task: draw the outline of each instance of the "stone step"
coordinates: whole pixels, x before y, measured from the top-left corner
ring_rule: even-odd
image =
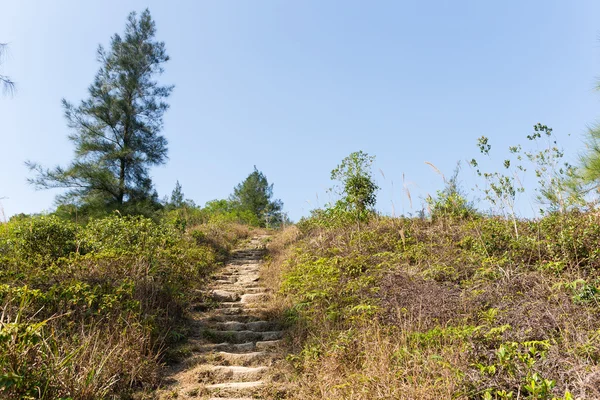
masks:
[[[209,385],[205,385],[205,389],[213,393],[218,393],[221,398],[224,395],[237,395],[241,394],[246,395],[251,395],[258,392],[264,385],[264,381],[256,381],[252,382],[235,382],[221,383]]]
[[[213,329],[228,331],[227,330],[235,331],[239,331],[248,330],[246,327],[246,323],[235,321],[228,321],[226,322],[219,322],[209,325]]]
[[[246,321],[238,321],[234,320],[218,321],[205,320],[197,323],[206,328],[223,331],[248,331],[261,332],[274,331],[280,328],[279,323],[263,320],[256,320],[252,321],[247,318]]]
[[[214,287],[215,289],[222,290],[240,292],[250,293],[260,291],[269,291],[262,286],[254,282],[250,284],[226,284],[218,285]]]
[[[239,272],[244,271],[242,272],[253,271],[251,270],[257,271],[259,270],[261,266],[260,262],[255,262],[253,263],[243,264],[227,265],[223,267],[222,271],[232,271]]]
[[[247,382],[260,380],[268,370],[270,367],[262,366],[253,367],[237,366],[212,366],[207,369],[208,374],[203,377],[207,382],[207,378],[214,382],[224,382],[228,381]]]
[[[220,343],[206,344],[198,347],[198,350],[203,353],[208,353],[212,351],[221,352],[229,352],[233,353],[242,354],[256,352],[257,350],[256,342],[252,342],[240,343],[237,344],[228,342],[224,342]],[[264,348],[260,351],[267,349]]]
[[[236,282],[236,281],[235,277],[233,280],[229,279],[217,279],[215,278],[213,279],[216,286],[232,284]]]
[[[245,283],[249,283],[258,281],[260,277],[258,273],[255,273],[251,274],[246,274],[238,276],[236,282],[241,283],[239,284]]]
[[[221,322],[240,322],[244,323],[258,321],[262,320],[260,316],[243,314],[237,315],[230,315],[214,314],[207,317],[199,318],[195,320],[195,323],[203,325],[208,325]]]
[[[276,356],[272,353],[264,351],[258,351],[247,353],[236,353],[221,351],[212,354],[215,360],[219,360],[225,365],[255,366],[258,365],[270,365]]]
[[[264,341],[256,342],[254,348],[261,351],[270,350],[278,348],[282,344],[282,340],[277,340]]]
[[[258,332],[247,330],[238,331],[230,330],[225,331],[208,329],[202,332],[202,337],[217,343],[225,342],[237,344],[242,343],[249,342],[270,341],[280,339],[284,336],[282,331],[270,331]]]
[[[267,294],[271,292],[270,290],[264,287],[260,286],[245,287],[238,285],[233,284],[231,285],[220,285],[214,289],[218,290],[222,290],[236,293],[240,295],[246,294],[267,293]]]
[[[266,351],[237,352],[234,347],[229,351],[218,350],[219,348],[226,349],[225,344],[220,344],[211,348],[205,345],[198,348],[203,349],[202,353],[193,356],[185,360],[183,365],[187,368],[194,368],[201,365],[224,366],[244,366],[248,367],[253,366],[271,366],[278,354]],[[241,350],[255,349],[255,344],[252,343]],[[226,347],[232,347],[228,343]],[[237,349],[239,351],[240,347],[238,345]]]
[[[216,289],[211,292],[210,295],[213,300],[221,302],[235,302],[241,299],[241,298],[240,294],[235,292],[223,290]]]
[[[243,255],[254,254],[258,253],[258,254],[262,255],[263,252],[264,254],[264,250],[260,248],[244,248],[246,249],[241,249],[233,251],[230,255],[235,258],[235,257]]]
[[[283,340],[279,339],[278,340],[260,341],[255,342],[235,343],[226,342],[205,344],[197,346],[196,350],[201,353],[207,354],[211,352],[222,352],[240,354],[244,354],[274,350],[281,346]]]
[[[210,278],[218,284],[225,283],[234,283],[237,281],[237,277],[235,276],[227,276],[215,275]]]
[[[212,312],[216,314],[217,316],[217,313],[221,315],[240,315],[244,312],[248,313],[247,312],[247,311],[240,307],[236,307],[238,308],[222,308],[216,309]]]
[[[244,307],[244,304],[239,301],[223,301],[218,303],[217,308],[227,308]]]
[[[270,297],[270,294],[265,292],[261,292],[263,293],[250,293],[241,295],[240,299],[241,303],[255,303],[265,301]]]
[[[193,309],[200,311],[192,314],[192,331],[197,333],[189,338],[189,343],[193,344],[192,355],[184,361],[179,382],[188,382],[194,386],[180,392],[182,399],[195,398],[214,400],[251,400],[261,396],[263,381],[271,365],[281,357],[279,346],[282,342],[283,333],[279,330],[282,326],[276,321],[270,321],[271,309],[265,307],[266,301],[274,295],[273,291],[264,287],[260,281],[261,263],[266,251],[262,238],[258,237],[246,242],[245,247],[231,252],[229,261],[211,278],[210,289],[200,293]]]
[[[258,307],[258,303],[225,302],[224,302],[218,303],[199,303],[194,305],[193,308],[196,311],[207,311],[212,310],[216,313],[229,314],[239,314],[245,312],[252,313],[268,311],[269,309],[265,307]]]
[[[247,307],[248,308],[240,307],[236,307],[234,308],[228,308],[212,309],[211,314],[215,316],[218,315],[225,317],[226,316],[242,317],[246,316],[251,317],[255,317],[259,319],[263,319],[272,309],[265,308]]]
[[[250,397],[234,397],[236,398],[230,397],[212,397],[207,400],[256,400]]]
[[[251,258],[242,258],[234,260],[229,261],[227,265],[228,266],[237,266],[254,265],[259,264],[261,259],[260,257],[253,257]]]

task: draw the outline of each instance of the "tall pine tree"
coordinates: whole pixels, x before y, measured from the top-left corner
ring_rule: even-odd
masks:
[[[166,101],[174,86],[160,86],[155,77],[163,73],[163,65],[169,60],[164,43],[155,40],[156,27],[148,9],[138,16],[134,11],[129,15],[123,37],[117,34],[112,37],[109,51],[99,46],[97,59],[102,64],[89,90],[89,97],[76,106],[63,100],[68,127],[73,130],[68,139],[75,144],[75,157],[69,166],[45,169],[37,164],[28,162],[30,169],[37,172],[37,176],[28,181],[38,189],[57,188],[68,188],[67,192],[58,198],[58,202],[73,202],[80,205],[95,204],[120,208],[125,203],[134,203],[148,200],[156,196],[148,171],[151,166],[163,164],[167,159],[167,141],[160,133],[163,127],[163,114],[168,108]]]

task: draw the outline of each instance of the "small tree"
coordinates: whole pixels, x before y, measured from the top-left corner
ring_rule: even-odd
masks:
[[[540,123],[534,125],[534,132],[526,137],[538,148],[523,153],[532,164],[539,184],[536,200],[542,205],[547,207],[547,211],[565,213],[584,204],[584,191],[582,187],[578,169],[564,160],[564,150],[558,146],[557,139],[554,135],[552,128]]]
[[[516,237],[519,237],[517,222],[516,205],[517,195],[524,192],[524,186],[521,184],[522,180],[519,175],[525,173],[526,169],[521,165],[522,157],[519,155],[520,151],[520,146],[514,146],[509,148],[509,152],[516,156],[517,162],[516,163],[508,159],[503,160],[503,168],[506,173],[481,171],[478,161],[475,159],[470,160],[470,164],[475,170],[477,175],[484,178],[486,182],[486,186],[483,190],[486,199],[492,207],[511,218]],[[487,137],[482,136],[478,139],[477,146],[481,154],[490,158],[491,145]]]
[[[460,162],[458,162],[451,178],[447,179],[442,175],[445,186],[443,190],[438,191],[436,197],[428,196],[426,200],[432,219],[434,220],[442,218],[457,218],[461,219],[473,217],[477,214],[474,204],[467,199],[467,195],[461,187],[459,179],[458,180],[461,166]]]
[[[177,181],[174,189],[172,192],[169,204],[170,205],[175,208],[179,208],[182,207],[185,203],[184,195],[183,193],[181,184]]]
[[[242,182],[235,187],[233,193],[230,197],[230,201],[234,203],[239,210],[251,212],[260,222],[260,226],[271,226],[278,225],[281,220],[281,212],[283,205],[282,200],[272,200],[273,194],[273,184],[269,184],[265,175],[255,167],[253,172]]]
[[[336,191],[343,197],[338,203],[339,206],[355,212],[362,217],[376,205],[376,193],[379,188],[374,181],[371,172],[371,167],[375,159],[375,157],[361,151],[352,153],[341,162],[331,173],[331,179],[340,182],[341,188],[333,188],[332,191]]]
[[[149,167],[165,163],[167,158],[167,140],[159,134],[163,126],[163,115],[169,105],[163,101],[170,95],[173,86],[160,86],[154,78],[163,72],[163,65],[169,60],[163,42],[154,41],[156,29],[149,11],[145,10],[139,17],[134,11],[128,16],[124,37],[117,34],[112,37],[110,50],[105,50],[101,45],[98,50],[98,61],[102,64],[93,83],[89,88],[89,97],[77,107],[63,99],[63,104],[68,125],[74,132],[68,137],[75,144],[75,159],[67,168],[45,169],[35,163],[27,162],[28,167],[38,175],[28,181],[38,189],[57,188],[68,188],[67,193],[58,198],[59,202],[73,201],[78,204],[92,204],[121,206],[126,202],[132,203],[152,201],[156,198],[148,171]]]

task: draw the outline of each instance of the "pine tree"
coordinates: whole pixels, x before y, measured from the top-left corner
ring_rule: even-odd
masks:
[[[179,208],[183,206],[185,204],[184,195],[182,191],[182,187],[178,180],[177,182],[174,189],[172,192],[169,204],[173,207],[175,208]]]
[[[89,97],[76,106],[63,99],[63,104],[68,125],[73,131],[68,137],[75,146],[75,156],[69,167],[63,168],[45,169],[35,163],[27,162],[29,168],[37,172],[37,176],[28,181],[38,189],[57,188],[68,188],[67,192],[58,198],[59,203],[72,201],[78,204],[98,204],[120,207],[125,203],[155,201],[156,195],[148,172],[149,167],[166,163],[167,157],[167,140],[160,135],[163,125],[163,114],[169,108],[165,100],[171,93],[173,86],[160,86],[155,78],[163,72],[163,65],[169,60],[164,43],[154,40],[156,29],[148,9],[138,15],[133,11],[128,17],[124,37],[116,34],[112,37],[109,51],[99,45],[98,60],[102,64],[89,90]]]
[[[230,200],[235,204],[237,208],[243,211],[248,211],[255,215],[260,222],[260,226],[269,226],[278,224],[281,221],[283,204],[280,200],[271,200],[273,193],[273,184],[269,185],[266,176],[255,167],[253,172],[242,182],[234,188],[234,193],[230,196]]]

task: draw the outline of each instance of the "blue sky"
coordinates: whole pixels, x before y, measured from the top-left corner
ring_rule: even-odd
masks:
[[[376,175],[380,188],[378,207],[384,213],[411,211],[402,192],[402,175],[410,182],[416,210],[420,198],[441,188],[443,182],[424,161],[431,162],[449,176],[456,162],[477,156],[476,139],[482,135],[490,136],[494,151],[522,141],[537,121],[551,126],[570,156],[582,150],[582,134],[600,115],[600,94],[594,90],[600,70],[600,3],[593,1],[334,1],[154,1],[116,0],[91,2],[58,0],[53,2],[20,0],[1,4],[0,41],[11,45],[1,70],[19,83],[15,96],[0,98],[0,198],[6,216],[52,209],[55,191],[34,191],[26,182],[25,159],[48,165],[66,165],[73,154],[60,102],[62,97],[76,103],[83,98],[99,66],[94,57],[98,44],[107,45],[112,34],[122,32],[128,12],[149,8],[157,24],[157,37],[165,42],[171,59],[161,80],[176,85],[165,120],[164,134],[169,141],[170,162],[151,171],[160,196],[170,193],[178,179],[187,197],[200,204],[225,196],[256,167],[265,173],[293,220],[328,202],[329,172],[351,151],[362,150],[377,156]],[[473,173],[465,166],[462,179],[466,187],[474,185]]]

